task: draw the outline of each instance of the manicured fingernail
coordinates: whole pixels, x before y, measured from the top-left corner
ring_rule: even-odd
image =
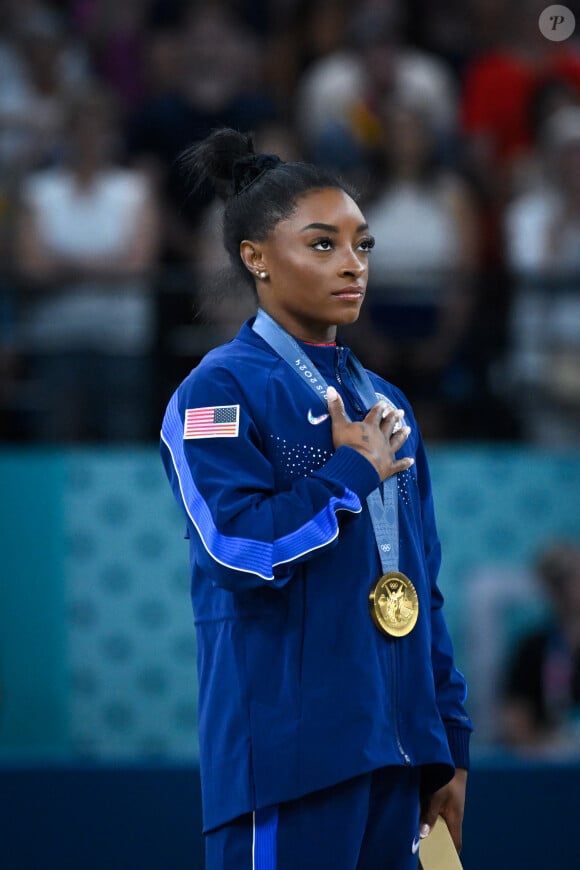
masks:
[[[409,467],[414,464],[415,461],[414,458],[409,458]]]
[[[336,390],[333,386],[329,386],[327,390],[327,397],[328,401],[334,401],[338,398],[338,394]]]
[[[420,827],[419,831],[420,837],[421,839],[425,838],[429,835],[430,831],[430,826],[426,824],[422,824]]]
[[[410,427],[407,426],[403,428],[403,430],[404,434],[409,435],[411,431]]]

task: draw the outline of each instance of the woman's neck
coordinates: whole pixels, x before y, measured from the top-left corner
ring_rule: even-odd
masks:
[[[308,340],[302,339],[301,338],[301,342],[310,346],[319,347],[336,347],[336,340],[328,342],[327,341],[323,342],[316,342]]]
[[[337,328],[336,324],[325,324],[318,321],[294,315],[288,312],[270,311],[263,305],[259,306],[284,329],[297,340],[312,344],[335,344]]]

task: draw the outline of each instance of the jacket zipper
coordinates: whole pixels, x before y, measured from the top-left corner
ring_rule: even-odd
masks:
[[[337,360],[335,368],[335,374],[337,381],[343,388],[347,389],[340,372],[341,367],[344,368],[344,364],[343,360],[344,354],[344,348],[341,346],[337,346]],[[356,410],[360,414],[364,414],[364,413],[357,400],[357,394],[352,388],[347,390]]]
[[[411,760],[404,748],[401,740],[396,709],[397,703],[397,676],[398,660],[396,652],[395,643],[391,641],[392,679],[392,699],[393,721],[395,738],[398,750],[406,765],[411,765]],[[343,347],[337,347],[337,362],[335,371],[337,382],[344,387],[344,383],[340,373],[340,369],[343,364]],[[359,413],[363,413],[357,402],[354,401],[355,407]]]
[[[392,699],[393,719],[394,731],[397,747],[406,765],[411,765],[411,760],[403,746],[400,735],[397,713],[397,697],[398,679],[397,681],[398,658],[396,648],[396,641],[390,641],[391,647],[391,655],[393,676],[392,677]]]
[[[336,378],[338,382],[341,386],[344,386],[340,372],[340,367],[342,363],[343,355],[343,348],[339,346],[337,349],[337,360],[335,368],[335,372]]]

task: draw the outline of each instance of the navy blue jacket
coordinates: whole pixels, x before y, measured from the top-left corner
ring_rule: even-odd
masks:
[[[407,400],[395,387],[369,372],[375,390],[403,409],[412,431],[400,455],[414,455],[416,464],[398,476],[400,570],[413,580],[421,603],[418,623],[407,637],[391,638],[378,631],[369,614],[369,590],[382,572],[365,497],[381,483],[372,463],[350,447],[333,448],[330,421],[310,391],[247,322],[233,341],[208,353],[174,393],[163,420],[161,451],[175,497],[185,510],[189,537],[193,604],[198,648],[200,764],[205,831],[254,809],[285,801],[386,765],[420,764],[428,787],[435,789],[451,778],[455,767],[468,767],[469,720],[464,709],[465,683],[455,666],[437,582],[440,555],[427,462],[420,434]],[[362,419],[365,412],[346,371],[348,347],[303,346],[326,380],[340,392],[351,420]],[[208,437],[184,437],[186,410],[218,407],[236,415],[235,429],[218,427]],[[192,434],[199,436],[199,425],[194,419]]]

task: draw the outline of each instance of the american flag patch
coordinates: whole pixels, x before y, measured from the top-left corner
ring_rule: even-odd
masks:
[[[239,428],[239,405],[231,405],[229,406],[220,406],[191,409],[187,409],[185,413],[184,439],[191,439],[215,437],[237,437]]]

